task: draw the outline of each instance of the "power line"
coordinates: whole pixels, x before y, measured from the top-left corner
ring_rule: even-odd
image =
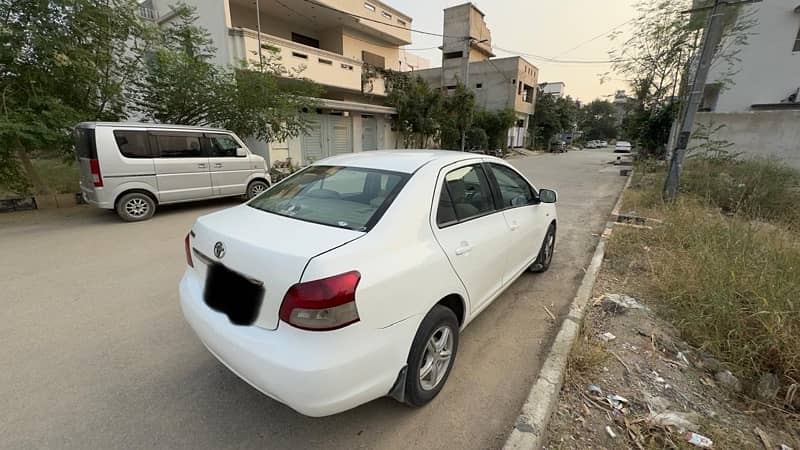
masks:
[[[626,61],[624,59],[602,60],[563,60],[530,53],[522,52],[503,48],[498,46],[494,46],[496,49],[513,55],[529,57],[544,62],[559,64],[609,64]]]
[[[590,39],[579,44],[565,51],[558,54],[555,58],[558,58],[579,48],[596,40],[606,36],[612,32],[636,20],[636,18],[633,18],[618,25],[608,30],[603,33],[591,38]]]

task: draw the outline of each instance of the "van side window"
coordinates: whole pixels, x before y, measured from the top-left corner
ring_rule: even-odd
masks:
[[[229,135],[221,134],[207,134],[209,149],[209,157],[236,157],[236,150],[241,147],[239,143]]]
[[[162,158],[180,158],[203,157],[201,147],[200,136],[196,135],[183,135],[179,134],[169,135],[164,135],[158,134],[156,138],[160,152]]]
[[[114,136],[118,147],[121,154],[128,158],[148,158],[152,157],[149,150],[148,136],[145,131],[114,131]]]

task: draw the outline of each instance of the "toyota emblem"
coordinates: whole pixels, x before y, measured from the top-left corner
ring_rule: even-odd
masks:
[[[223,242],[219,241],[214,246],[214,254],[218,259],[222,259],[225,256],[226,250],[225,246]]]

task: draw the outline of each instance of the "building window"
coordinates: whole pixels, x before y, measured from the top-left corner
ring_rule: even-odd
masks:
[[[522,93],[522,91],[523,85],[521,81],[519,81],[518,86],[518,95],[521,95]]]
[[[376,7],[374,5],[365,2],[363,5],[365,6],[363,7],[373,12],[374,12],[376,11]]]
[[[392,19],[392,15],[389,13],[385,11],[382,11],[381,15],[385,18],[390,20]]]
[[[297,52],[292,52],[292,56],[303,59],[308,59],[308,55]]]
[[[378,68],[385,68],[385,57],[366,51],[362,51],[362,61],[365,63]]]
[[[528,103],[533,103],[534,101],[534,92],[535,92],[533,87],[526,84],[523,86],[523,90],[522,94],[523,96],[522,101]]]
[[[481,89],[483,85],[481,84],[483,83],[476,83],[476,86],[475,84],[476,89]]]
[[[444,53],[443,57],[445,60],[461,58],[463,57],[463,51],[452,51],[454,52],[450,52]]]
[[[448,85],[450,86],[446,86],[446,90],[450,91],[455,90],[457,86],[455,85]]]
[[[353,67],[354,66],[346,64],[341,64],[341,68],[344,69],[353,71]]]
[[[320,48],[320,43],[317,39],[300,34],[292,32],[291,35],[291,41],[302,44],[311,47],[316,48]]]
[[[796,52],[800,51],[800,30],[798,30],[798,34],[794,44],[793,51]]]
[[[405,27],[408,24],[403,20],[398,18],[397,21],[398,24]]]
[[[332,61],[330,60],[325,59],[321,58],[318,58],[319,63],[327,65],[332,65]]]

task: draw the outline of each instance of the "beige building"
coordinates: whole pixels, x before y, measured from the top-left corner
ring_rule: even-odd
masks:
[[[442,67],[414,71],[431,85],[447,90],[453,90],[459,82],[464,83],[475,93],[477,107],[492,111],[509,108],[514,110],[518,120],[514,127],[509,130],[507,146],[512,147],[523,147],[526,143],[528,125],[533,114],[537,90],[538,68],[521,57],[496,58],[492,50],[491,33],[486,23],[484,15],[472,2],[444,9],[444,18],[442,54]]]
[[[293,163],[301,165],[335,154],[397,147],[397,134],[391,130],[391,115],[396,111],[385,105],[386,91],[381,77],[365,77],[364,64],[395,70],[415,70],[426,62],[400,51],[401,47],[411,43],[411,17],[377,0],[258,0],[258,6],[254,0],[182,0],[197,10],[198,24],[208,30],[217,49],[216,62],[221,65],[239,65],[241,61],[259,62],[259,53],[277,52],[286,68],[300,70],[301,75],[323,85],[325,92],[320,100],[320,109],[305,112],[312,126],[308,134],[280,143],[248,142],[252,149],[272,162],[291,158]],[[143,3],[143,15],[164,25],[175,17],[170,8],[172,0],[149,0]]]

